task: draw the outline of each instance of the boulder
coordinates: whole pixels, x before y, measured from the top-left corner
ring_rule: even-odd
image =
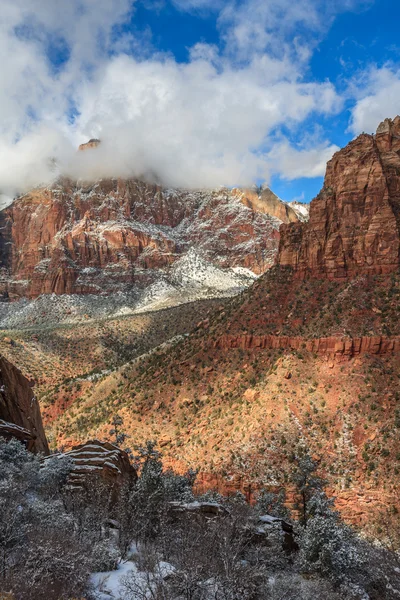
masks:
[[[70,451],[56,455],[62,460],[65,456],[72,461],[72,469],[65,488],[71,491],[78,491],[83,489],[87,483],[93,480],[93,477],[100,477],[112,486],[120,487],[124,484],[130,485],[136,482],[137,478],[137,473],[131,463],[127,453],[111,443],[97,440],[90,440],[85,443],[72,448]]]

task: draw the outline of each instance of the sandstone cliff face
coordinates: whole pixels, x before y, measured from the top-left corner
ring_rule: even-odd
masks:
[[[220,267],[245,267],[260,275],[273,264],[279,243],[279,227],[282,222],[297,219],[295,212],[276,197],[267,202],[263,196],[245,194],[237,190],[197,191],[169,190],[137,180],[103,180],[90,185],[63,180],[49,188],[35,190],[20,198],[0,213],[0,294],[12,300],[23,296],[34,298],[41,294],[110,293],[126,289],[130,286],[145,286],[154,281],[193,246],[207,259]],[[98,140],[88,142],[91,152],[97,146]]]
[[[271,215],[277,218],[284,223],[296,223],[300,220],[296,212],[289,204],[282,202],[277,195],[272,192],[269,188],[265,188],[259,193],[254,190],[234,190],[238,195],[244,205],[250,208],[255,212],[259,212]]]
[[[18,369],[3,357],[0,357],[0,435],[8,438],[15,437],[26,443],[28,449],[38,452],[49,453],[49,449],[43,427],[42,422],[39,405],[33,394],[31,384],[21,373]]]
[[[309,222],[303,225],[298,223],[282,226],[278,263],[282,266],[289,266],[293,268],[297,277],[325,277],[331,279],[341,279],[362,274],[385,274],[397,270],[399,265],[400,219],[400,116],[392,120],[388,119],[379,126],[375,136],[362,134],[335,155],[328,164],[323,189],[311,203]]]
[[[319,355],[328,355],[339,358],[343,357],[350,358],[363,354],[367,354],[379,356],[389,356],[395,354],[400,354],[400,336],[396,336],[392,338],[388,338],[381,336],[374,336],[355,338],[345,338],[335,337],[317,338],[306,340],[301,337],[296,337],[265,335],[263,336],[245,335],[235,336],[225,335],[220,338],[216,343],[216,347],[227,350],[233,348],[238,348],[250,350],[258,349],[263,350],[268,349],[303,350]]]

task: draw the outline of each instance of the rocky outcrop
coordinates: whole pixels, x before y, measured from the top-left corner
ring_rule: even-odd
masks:
[[[89,142],[84,143],[79,146],[79,151],[82,151],[87,150],[92,148],[96,148],[101,142],[100,140],[96,138],[93,138],[88,141]]]
[[[0,419],[0,437],[5,439],[8,441],[12,439],[16,439],[24,444],[29,451],[33,451],[35,447],[35,443],[36,439],[33,433],[25,428],[21,427],[9,422]]]
[[[389,338],[381,336],[374,336],[354,338],[327,337],[323,338],[305,339],[301,337],[297,337],[266,335],[251,335],[244,334],[240,335],[225,335],[215,342],[215,347],[223,349],[239,348],[248,350],[259,349],[280,349],[301,351],[302,350],[320,355],[329,355],[339,357],[353,357],[362,354],[367,354],[385,356],[396,354],[400,354],[400,336]]]
[[[294,209],[288,204],[283,201],[267,187],[265,187],[259,192],[256,190],[234,190],[234,193],[237,193],[242,203],[246,206],[250,208],[255,212],[259,212],[270,215],[275,217],[284,223],[297,223],[299,219],[298,215]]]
[[[221,504],[216,502],[196,501],[186,503],[178,501],[169,502],[168,506],[170,515],[176,518],[182,515],[190,515],[199,516],[207,518],[213,518],[217,516],[228,514],[228,510]]]
[[[263,537],[265,537],[267,541],[271,530],[276,529],[281,531],[282,537],[282,549],[288,554],[299,551],[299,546],[295,538],[294,528],[292,524],[281,518],[268,515],[263,515],[259,517],[257,525],[255,541],[262,541]]]
[[[3,357],[0,357],[0,435],[7,438],[14,437],[25,443],[29,450],[48,454],[49,450],[41,419],[40,408],[32,390],[32,383],[25,378],[18,369]]]
[[[66,485],[69,490],[74,491],[84,488],[91,480],[93,476],[99,476],[106,482],[113,486],[120,487],[125,483],[130,484],[135,482],[138,477],[134,468],[131,464],[127,453],[116,446],[108,442],[102,442],[98,440],[92,440],[80,445],[78,445],[68,452],[57,455],[61,460],[65,457],[71,460],[73,466]]]
[[[393,120],[387,119],[379,126],[375,135],[362,134],[340,151],[328,162],[323,189],[311,203],[309,221],[305,224],[296,223],[282,226],[278,261],[279,265],[293,267],[296,277],[323,277],[336,280],[363,274],[384,274],[396,271],[399,267],[400,227],[400,116]]]
[[[219,267],[245,267],[260,275],[274,263],[279,241],[279,227],[282,222],[296,219],[295,212],[269,191],[274,201],[265,198],[266,190],[259,196],[253,193],[245,195],[237,190],[222,189],[214,191],[169,190],[138,180],[114,180],[100,180],[92,185],[62,179],[48,189],[37,189],[18,199],[10,206],[0,212],[0,295],[11,300],[23,297],[35,298],[41,294],[111,293],[136,287],[142,288],[159,279],[161,274],[168,272],[171,265],[192,247],[207,260]],[[96,139],[87,143],[91,149],[99,143]]]

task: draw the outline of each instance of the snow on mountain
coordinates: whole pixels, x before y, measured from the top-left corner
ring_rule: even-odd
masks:
[[[222,270],[204,259],[193,247],[186,254],[172,266],[170,278],[172,282],[182,287],[204,287],[219,291],[229,291],[246,287],[258,277],[249,270],[243,268],[243,272],[230,269]]]
[[[0,302],[0,329],[26,328],[33,325],[45,327],[55,323],[78,323],[93,319],[123,316],[157,310],[199,300],[221,297],[228,297],[240,292],[256,280],[257,276],[248,269],[240,267],[220,269],[208,261],[192,248],[172,265],[169,271],[161,274],[159,279],[145,288],[131,288],[129,292],[119,292],[107,295],[86,294],[42,295],[33,300],[23,299],[12,303]]]
[[[309,217],[309,209],[310,205],[306,203],[303,203],[295,200],[288,203],[288,205],[294,210],[297,215],[299,219],[299,220],[303,222],[308,221]]]

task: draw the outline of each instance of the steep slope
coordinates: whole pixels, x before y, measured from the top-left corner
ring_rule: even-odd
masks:
[[[299,217],[298,210],[296,206],[284,202],[271,190],[267,187],[260,190],[238,190],[242,203],[252,209],[253,211],[271,215],[277,218],[284,223],[299,222]]]
[[[0,436],[8,438],[15,437],[26,443],[29,449],[38,452],[48,453],[49,451],[47,442],[43,428],[39,405],[32,391],[31,382],[28,381],[14,365],[1,356],[0,359]]]
[[[132,443],[158,437],[167,460],[175,467],[197,466],[202,472],[202,486],[217,486],[224,490],[243,489],[250,498],[259,485],[278,486],[286,481],[299,447],[309,447],[337,500],[337,506],[348,520],[368,525],[372,516],[399,507],[398,486],[400,447],[400,365],[398,192],[400,184],[400,160],[398,149],[400,117],[379,126],[376,136],[362,135],[333,157],[328,166],[324,187],[312,204],[309,223],[283,225],[277,265],[246,290],[199,324],[195,332],[166,350],[162,348],[101,378],[79,396],[70,409],[51,424],[55,439],[70,441],[89,435],[105,434],[115,411],[123,417]]]
[[[91,184],[61,180],[49,188],[37,189],[14,201],[12,205],[0,212],[0,292],[4,299],[35,298],[42,294],[109,294],[121,291],[138,291],[168,276],[171,266],[192,247],[204,259],[219,268],[245,267],[257,275],[264,272],[273,264],[279,243],[279,227],[282,222],[297,221],[297,213],[268,190],[260,192],[222,189],[211,191],[170,190],[138,180],[101,180]],[[96,140],[89,142],[89,152],[96,152]]]
[[[60,386],[63,393],[70,391],[68,405],[74,401],[74,388],[87,385],[102,372],[106,372],[134,359],[171,339],[187,334],[195,328],[201,315],[203,319],[218,307],[224,305],[225,300],[216,299],[183,304],[176,307],[130,315],[121,314],[112,318],[105,316],[100,319],[81,319],[77,327],[76,320],[58,325],[46,325],[46,317],[43,317],[43,324],[19,330],[15,329],[3,332],[0,336],[0,354],[20,369],[24,376],[36,383],[35,393],[41,399],[42,411],[49,402],[46,392],[54,399],[59,395],[48,391],[55,386]],[[60,297],[53,296],[56,311],[70,310],[66,304],[60,302]],[[51,414],[57,414],[61,409],[55,401],[52,405]],[[49,320],[55,320],[54,314]]]

